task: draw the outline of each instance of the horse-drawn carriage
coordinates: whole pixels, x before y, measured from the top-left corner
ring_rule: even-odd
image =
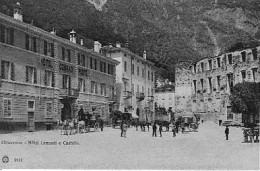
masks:
[[[128,126],[129,124],[130,126],[132,117],[131,113],[123,113],[120,111],[115,111],[113,112],[111,118],[112,116],[112,127],[115,128],[119,126],[119,128],[122,122],[127,122]]]
[[[101,119],[100,115],[97,115],[87,114],[87,117],[86,115],[84,122],[85,120],[85,128],[86,132],[89,132],[91,129],[92,127],[94,131],[97,131],[100,126]]]
[[[188,131],[194,132],[198,129],[199,123],[199,116],[197,115],[192,114],[194,115],[189,115],[178,117],[177,121],[180,123],[181,128],[185,130],[185,129],[187,130],[188,128]]]

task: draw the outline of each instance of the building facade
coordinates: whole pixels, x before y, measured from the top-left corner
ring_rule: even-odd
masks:
[[[122,48],[120,44],[117,44],[116,47],[103,47],[102,51],[108,58],[112,58],[121,63],[116,66],[116,90],[117,100],[116,109],[122,112],[126,112],[131,113],[133,117],[138,117],[140,121],[145,121],[152,122],[154,119],[154,96],[155,74],[155,69],[154,64],[146,59],[146,52],[144,52],[143,58],[133,53],[126,48]]]
[[[194,63],[188,61],[179,63],[176,68],[176,113],[181,115],[185,113],[191,113],[200,114],[204,120],[224,121],[229,120],[242,122],[242,115],[233,113],[231,111],[229,96],[235,84],[245,81],[252,82],[260,82],[260,64],[259,60],[260,56],[260,47],[256,47],[238,51],[226,53],[219,56],[206,58],[200,60]]]
[[[0,60],[1,64],[0,95],[0,127],[4,130],[28,130],[33,131],[36,129],[44,129],[52,127],[58,119],[64,120],[76,117],[79,106],[83,106],[83,109],[87,112],[100,115],[106,121],[108,121],[109,106],[113,95],[112,91],[115,84],[115,67],[118,63],[117,61],[90,50],[81,45],[77,44],[76,35],[75,31],[70,33],[70,40],[66,40],[46,31],[23,22],[19,5],[18,3],[13,18],[0,13]]]

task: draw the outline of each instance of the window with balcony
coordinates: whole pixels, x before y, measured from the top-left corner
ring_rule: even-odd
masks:
[[[143,67],[142,70],[142,77],[145,78],[145,71]]]
[[[85,92],[86,90],[85,81],[86,80],[82,78],[78,78],[78,86],[79,92]]]
[[[14,45],[14,29],[12,28],[8,28],[0,24],[0,42],[12,45]]]
[[[91,81],[91,93],[96,94],[98,94],[98,89],[97,91],[98,87],[97,86],[97,82]]]
[[[257,69],[259,68],[252,68],[252,73],[253,81],[256,82],[256,77]]]
[[[137,66],[137,76],[139,76],[139,66]]]
[[[194,64],[193,67],[193,72],[196,73],[196,64]]]
[[[193,86],[194,94],[196,94],[197,90],[197,80],[193,80]]]
[[[127,63],[128,62],[124,61],[124,71],[127,72]]]
[[[154,81],[153,76],[154,78],[153,72],[151,72],[151,81]]]
[[[44,55],[52,57],[54,57],[54,44],[53,43],[49,43],[46,41],[44,41]]]
[[[245,81],[246,77],[246,72],[247,71],[243,70],[241,72],[242,81]]]
[[[45,86],[54,87],[55,85],[55,81],[54,72],[46,70],[45,71],[44,80],[44,84]]]
[[[233,59],[232,54],[229,54],[228,57],[228,64],[231,65],[232,65],[232,59],[233,61],[232,57]]]
[[[113,75],[114,75],[114,65],[108,64],[108,74]]]
[[[228,83],[229,89],[232,94],[233,91],[234,84],[233,81],[233,73],[229,73],[228,75],[227,73]]]
[[[134,74],[134,64],[132,64],[131,68],[131,72],[133,76]]]
[[[71,51],[68,49],[64,49],[66,48],[62,47],[62,60],[67,62],[71,62]]]
[[[2,79],[15,81],[15,68],[14,63],[10,62],[11,61],[6,61],[2,60],[1,63],[1,77]]]
[[[100,61],[100,71],[104,73],[106,73],[106,62]]]
[[[252,50],[253,60],[257,60],[257,49],[255,48],[253,49]]]
[[[101,86],[101,94],[102,96],[106,96],[106,84],[102,83]]]
[[[148,80],[150,80],[150,71],[148,71],[147,76],[148,76]]]
[[[71,87],[71,77],[68,75],[63,74],[62,77],[63,75],[63,79],[62,88],[67,89]]]
[[[221,77],[222,76],[217,76],[217,89],[219,92],[220,89],[221,84],[220,86],[221,79],[220,81]]]
[[[210,93],[212,93],[213,89],[212,84],[212,78],[210,76],[208,79],[208,85],[209,83],[208,88],[209,88],[208,91]]]
[[[37,52],[37,46],[36,37],[29,36],[27,33],[25,36],[25,46],[26,50],[32,51],[33,52]]]
[[[203,93],[204,87],[204,80],[202,79],[200,79],[200,82],[202,91]]]
[[[93,59],[94,58],[90,57],[90,69],[93,69]]]
[[[246,62],[246,52],[244,51],[242,52],[241,53],[242,62]]]
[[[218,68],[222,66],[221,65],[220,57],[218,57],[217,60],[217,66]]]
[[[35,67],[27,66],[26,67],[26,75],[25,73],[26,77],[26,80],[25,78],[26,83],[35,84],[37,84],[37,71]]]
[[[204,62],[201,62],[201,71],[204,72]]]
[[[209,70],[212,70],[212,60],[210,60],[212,59],[208,60]]]

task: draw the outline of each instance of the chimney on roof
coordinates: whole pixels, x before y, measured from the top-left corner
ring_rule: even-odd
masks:
[[[96,41],[94,41],[94,51],[98,53],[100,53],[100,50],[102,46],[100,42]]]
[[[84,45],[84,41],[81,37],[80,41],[80,45],[84,46],[82,45]]]
[[[144,50],[143,54],[143,58],[146,59],[146,51]]]
[[[117,48],[121,48],[121,44],[118,42],[117,41],[116,46]]]
[[[76,43],[76,33],[73,29],[69,34],[70,34],[70,40],[72,43]]]
[[[14,19],[21,21],[23,21],[22,11],[22,7],[20,3],[18,1],[14,6],[14,14],[13,15]]]
[[[55,31],[54,27],[50,33],[54,35],[56,35],[56,29]]]

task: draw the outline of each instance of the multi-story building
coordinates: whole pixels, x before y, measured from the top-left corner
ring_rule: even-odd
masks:
[[[154,93],[155,99],[155,107],[158,109],[162,108],[166,110],[164,111],[171,111],[171,112],[167,112],[167,115],[161,115],[161,114],[159,111],[158,113],[156,112],[155,115],[155,119],[157,120],[161,120],[170,121],[172,118],[171,113],[172,111],[174,114],[175,110],[175,93],[174,84],[170,83],[166,84],[162,84],[161,86],[155,88],[155,95]],[[156,111],[156,108],[155,110]]]
[[[108,120],[109,106],[113,95],[113,91],[115,83],[115,66],[119,63],[115,60],[107,57],[81,46],[85,43],[81,40],[81,45],[76,43],[77,41],[74,30],[70,34],[70,40],[64,39],[56,36],[54,32],[50,33],[22,21],[21,6],[17,4],[14,10],[14,18],[5,15],[0,13],[0,60],[1,64],[0,95],[0,125],[2,129],[15,130],[24,130],[28,129],[33,132],[36,129],[45,129],[47,124],[49,128],[58,119],[62,120],[76,117],[79,106],[83,106],[83,109],[87,112],[100,115],[106,121]]]
[[[181,62],[176,67],[176,114],[192,113],[199,114],[206,120],[222,120],[220,121],[231,120],[242,121],[242,115],[232,113],[229,98],[229,96],[235,84],[243,81],[256,82],[260,82],[260,68],[259,70],[260,62],[260,47],[254,47],[256,48],[251,48],[233,52],[229,52],[215,57],[210,57],[202,59],[194,63],[190,62]]]
[[[127,112],[132,113],[132,116],[138,116],[140,121],[147,121],[151,122],[154,118],[154,96],[155,74],[155,69],[154,64],[146,59],[146,52],[144,52],[143,57],[141,57],[133,53],[126,48],[121,47],[121,45],[117,43],[116,47],[103,47],[102,51],[108,58],[112,58],[120,62],[120,64],[116,66],[116,85],[117,103],[117,107],[116,109],[122,112]]]

